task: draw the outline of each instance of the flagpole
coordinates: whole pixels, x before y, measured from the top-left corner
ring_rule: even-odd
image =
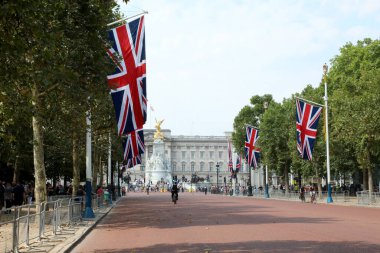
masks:
[[[332,191],[331,187],[330,174],[330,166],[329,147],[329,139],[328,120],[328,104],[327,85],[327,81],[326,76],[328,69],[328,67],[326,63],[323,66],[324,79],[325,93],[324,99],[325,101],[325,118],[326,138],[326,158],[327,174],[328,194],[327,199],[327,203],[332,203],[333,201],[331,191]]]
[[[318,103],[312,102],[314,101],[307,100],[303,98],[299,97],[294,97],[300,100],[302,100],[311,104],[317,105],[323,107],[324,107],[326,106]]]
[[[118,23],[125,21],[129,19],[133,19],[132,18],[146,14],[148,14],[148,12],[147,11],[143,11],[143,12],[129,17],[125,17],[121,19],[115,21],[108,24],[107,25],[107,26],[111,26]]]
[[[269,190],[268,173],[268,166],[266,163],[265,168],[265,194],[265,198],[269,198],[270,197],[269,194]],[[263,105],[264,109],[264,112],[265,114],[268,108],[269,103],[266,100]]]

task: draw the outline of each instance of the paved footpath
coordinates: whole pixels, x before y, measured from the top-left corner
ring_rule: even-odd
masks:
[[[148,195],[141,193],[129,193],[127,197],[123,198],[71,252],[92,252],[103,253],[108,252],[117,253],[128,252],[132,253],[149,252],[200,252],[205,253],[224,252],[263,252],[267,253],[278,252],[308,252],[317,253],[342,252],[346,253],[353,252],[380,252],[380,208],[374,208],[304,203],[287,201],[213,195],[205,195],[201,193],[180,193],[177,205],[170,202],[170,193],[152,193]]]

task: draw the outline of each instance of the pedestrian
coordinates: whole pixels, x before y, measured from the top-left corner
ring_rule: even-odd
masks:
[[[0,213],[1,211],[5,205],[5,201],[4,196],[5,191],[4,182],[1,182],[0,180]]]
[[[13,195],[14,205],[19,206],[23,205],[25,198],[25,190],[23,185],[19,182],[17,182],[13,189]]]
[[[76,198],[74,200],[78,203],[80,202],[82,210],[83,208],[83,204],[84,200],[85,192],[82,185],[79,185],[78,189],[76,193]]]
[[[104,201],[108,207],[109,203],[110,205],[110,194],[107,188],[106,188],[104,192]]]
[[[104,193],[103,188],[100,186],[98,186],[96,194],[97,194],[98,202],[98,207],[102,206],[103,201],[103,197]]]
[[[5,186],[4,194],[5,204],[6,209],[7,209],[5,213],[9,213],[12,211],[8,208],[11,208],[13,201],[12,187],[11,183],[7,182]]]
[[[305,190],[304,186],[301,186],[300,193],[300,197],[299,197],[302,202],[305,202]]]
[[[207,190],[208,190],[206,186],[205,188],[205,195],[207,195]]]
[[[315,190],[313,186],[311,186],[310,189],[310,193],[311,201],[309,202],[313,203],[317,203],[315,201],[315,197],[316,195]]]

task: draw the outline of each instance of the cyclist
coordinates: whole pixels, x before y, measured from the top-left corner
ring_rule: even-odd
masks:
[[[177,176],[174,176],[173,178],[173,182],[171,190],[172,199],[175,204],[178,199],[178,183]]]
[[[316,199],[315,196],[316,198],[316,193],[313,186],[312,185],[310,189],[311,203],[316,203]]]
[[[299,197],[302,202],[305,202],[305,190],[304,186],[301,186],[300,191],[300,196]]]

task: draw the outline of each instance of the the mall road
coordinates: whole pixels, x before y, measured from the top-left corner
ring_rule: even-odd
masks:
[[[362,253],[380,252],[380,208],[375,208],[305,203],[247,197],[235,197],[214,195],[198,193],[180,193],[178,202],[175,206],[170,200],[170,193],[153,193],[148,195],[141,193],[128,193],[110,212],[71,252],[109,252],[113,253],[168,252],[214,253],[219,252],[263,252],[267,253],[280,252],[304,252],[321,253],[340,252],[345,253],[358,252]]]

